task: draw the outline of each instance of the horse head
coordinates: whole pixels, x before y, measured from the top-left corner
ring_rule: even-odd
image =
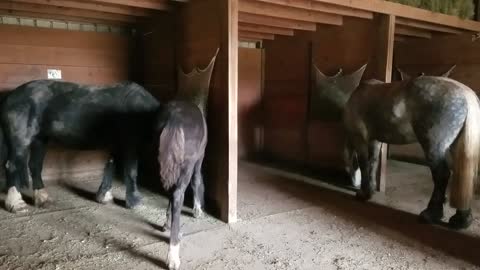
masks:
[[[396,68],[400,75],[401,80],[408,80],[413,78],[422,77],[420,76],[425,76],[425,73],[423,72],[415,76],[411,76],[399,68]],[[456,65],[453,65],[449,70],[444,73],[440,75],[440,77],[444,77],[446,78],[450,77],[451,74],[456,67]]]
[[[314,115],[323,118],[330,118],[339,119],[346,104],[352,93],[359,85],[367,64],[366,64],[356,71],[350,74],[344,75],[341,68],[334,76],[328,76],[319,70],[317,66],[313,64],[313,74],[312,72],[313,81],[311,103],[311,108]]]

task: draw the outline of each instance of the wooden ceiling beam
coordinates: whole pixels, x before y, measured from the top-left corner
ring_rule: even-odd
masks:
[[[157,10],[169,10],[170,5],[168,0],[83,0],[84,2],[103,3],[112,4],[116,4],[125,6],[141,8]]]
[[[415,28],[408,27],[402,26],[396,26],[395,29],[395,34],[398,35],[408,36],[422,38],[431,39],[432,37],[432,33],[426,30],[423,30]]]
[[[89,18],[70,16],[66,16],[58,14],[50,14],[31,12],[12,10],[0,9],[0,15],[4,15],[20,17],[36,18],[54,20],[74,22],[81,23],[87,23],[104,24],[120,26],[126,26],[131,24],[127,22],[105,20],[99,19]]]
[[[294,20],[334,25],[343,25],[343,16],[338,15],[315,11],[286,6],[282,5],[263,2],[252,0],[240,0],[239,3],[239,11],[251,14],[260,15]]]
[[[249,31],[262,33],[273,34],[289,36],[293,36],[294,34],[294,30],[292,29],[283,28],[270,26],[252,24],[246,23],[241,23],[240,21],[239,26],[239,30],[245,31]]]
[[[362,18],[367,19],[373,19],[373,12],[372,12],[335,5],[331,5],[323,3],[315,2],[308,0],[256,0],[260,2],[264,2],[292,7],[303,9],[323,12],[331,14],[341,15],[345,16]]]
[[[248,31],[240,31],[239,29],[238,35],[239,33],[239,38],[248,38],[256,40],[274,40],[274,35],[272,34],[261,33]]]
[[[373,12],[377,13],[394,15],[398,17],[413,19],[420,19],[423,21],[435,24],[465,29],[471,31],[480,32],[480,23],[472,20],[463,20],[457,17],[433,12],[422,9],[400,4],[382,0],[311,0],[314,1],[326,4],[330,4]]]
[[[266,16],[252,14],[241,12],[239,12],[239,16],[238,21],[244,23],[248,23],[260,25],[278,27],[283,28],[287,28],[299,30],[314,31],[316,30],[316,24],[314,23],[302,21],[287,19],[278,18]]]
[[[5,10],[10,10],[27,12],[38,13],[71,17],[87,18],[104,20],[109,21],[132,22],[136,21],[135,17],[119,14],[114,14],[110,13],[71,8],[57,7],[35,4],[18,3],[8,2],[0,2],[0,9]]]
[[[409,27],[422,29],[439,32],[454,34],[461,34],[464,32],[463,31],[453,28],[445,26],[439,25],[418,21],[402,18],[396,18],[396,24],[399,25],[407,26]]]
[[[75,8],[79,9],[110,13],[127,15],[132,16],[150,16],[153,14],[150,11],[143,9],[112,4],[98,3],[80,1],[62,0],[9,0],[10,2],[23,3],[35,4],[51,6],[58,7]]]

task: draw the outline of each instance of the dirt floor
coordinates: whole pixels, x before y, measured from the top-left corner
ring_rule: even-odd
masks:
[[[417,224],[416,214],[425,206],[432,187],[429,174],[425,167],[390,161],[387,196],[377,195],[372,203],[358,203],[349,192],[341,192],[333,188],[317,187],[297,181],[287,180],[284,174],[271,169],[265,169],[253,164],[241,163],[239,167],[239,222],[233,225],[226,225],[212,218],[194,219],[189,216],[190,209],[185,209],[182,228],[184,235],[181,247],[182,269],[300,269],[304,270],[369,269],[480,269],[480,244],[480,222],[477,217],[471,228],[463,232],[454,232],[443,227]],[[115,204],[103,206],[91,200],[99,183],[99,179],[53,186],[48,188],[55,201],[48,209],[31,209],[28,214],[12,214],[0,210],[0,269],[164,269],[169,237],[157,229],[164,221],[166,201],[163,197],[144,190],[144,205],[135,211],[127,210]],[[123,186],[117,186],[114,190],[114,196],[120,200],[125,196]],[[475,216],[480,218],[480,205],[477,200],[474,211]],[[294,175],[286,175],[290,178],[299,178]]]

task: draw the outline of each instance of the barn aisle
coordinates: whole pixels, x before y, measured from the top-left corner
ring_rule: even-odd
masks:
[[[287,180],[255,165],[243,163],[239,167],[239,223],[229,226],[210,218],[195,220],[189,216],[190,210],[186,209],[183,218],[182,269],[355,269],[479,269],[480,259],[474,254],[480,249],[479,224],[478,217],[470,229],[464,233],[453,232],[437,226],[418,225],[414,213],[424,205],[426,197],[420,194],[429,192],[428,173],[423,167],[390,162],[389,181],[386,198],[377,195],[374,203],[364,204],[356,202],[349,194]],[[32,210],[30,214],[13,215],[0,210],[0,269],[162,269],[167,253],[167,235],[157,230],[159,224],[163,224],[167,200],[144,189],[144,206],[135,211],[129,211],[115,204],[103,206],[89,200],[98,185],[98,179],[81,183],[77,182],[50,187],[50,194],[56,200],[48,209]],[[114,190],[115,197],[122,199],[123,187],[117,186]],[[392,204],[395,209],[382,206],[377,203]],[[475,215],[480,216],[480,208],[476,204]],[[406,188],[401,188],[400,181],[404,181]]]

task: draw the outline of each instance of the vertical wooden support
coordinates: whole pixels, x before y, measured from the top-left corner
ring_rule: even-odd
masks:
[[[229,223],[233,223],[237,221],[237,189],[238,167],[238,80],[238,0],[219,0],[225,5],[222,9],[227,17],[223,17],[224,29],[228,34],[225,48],[228,49],[228,149],[228,180],[227,203],[226,207],[222,207],[222,219]]]
[[[392,76],[393,55],[394,45],[395,21],[395,16],[391,15],[379,14],[375,18],[375,25],[377,26],[376,47],[374,53],[373,51],[374,57],[375,78],[385,82],[391,82]],[[380,157],[379,168],[377,175],[377,190],[383,192],[385,191],[386,187],[387,156],[388,145],[386,144],[382,144]]]

